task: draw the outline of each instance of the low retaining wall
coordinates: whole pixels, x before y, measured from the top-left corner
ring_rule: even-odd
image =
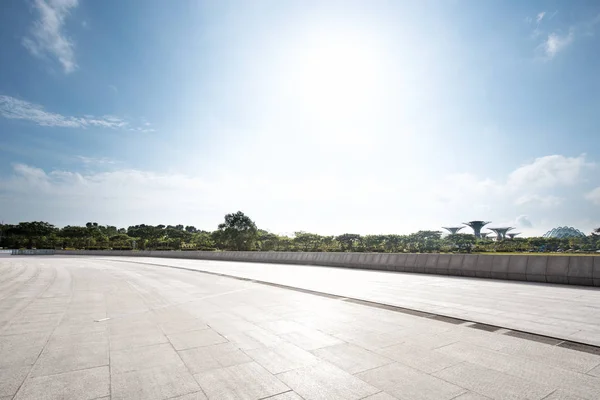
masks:
[[[337,253],[315,252],[242,252],[168,251],[68,251],[56,250],[55,255],[117,256],[157,257],[225,261],[236,261],[327,266],[401,272],[406,272],[512,280],[592,286],[600,286],[600,256],[569,256],[478,254],[417,254],[395,253]]]

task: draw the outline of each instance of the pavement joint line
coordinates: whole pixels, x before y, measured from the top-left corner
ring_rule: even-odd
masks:
[[[293,391],[291,388],[290,390],[286,390],[286,391],[275,394],[260,398],[259,400],[267,400],[286,393],[293,392]]]
[[[106,261],[151,265],[168,268],[184,270],[229,278],[265,285],[277,287],[315,295],[323,297],[333,298],[349,302],[377,308],[385,309],[390,311],[399,312],[419,317],[439,320],[448,319],[448,321],[443,321],[450,323],[449,320],[454,320],[461,321],[461,324],[470,322],[475,324],[484,325],[491,328],[497,328],[496,331],[507,329],[509,330],[500,334],[521,338],[525,340],[529,340],[582,352],[593,354],[600,355],[600,346],[595,346],[588,344],[519,330],[507,328],[501,326],[491,325],[449,316],[386,304],[358,298],[345,297],[328,293],[281,284],[241,277],[233,275],[177,266],[155,263],[150,263],[138,261],[120,260],[116,260],[108,258],[100,258],[101,260]],[[552,344],[548,343],[548,341],[555,341],[558,343]],[[494,333],[492,330],[487,332]]]

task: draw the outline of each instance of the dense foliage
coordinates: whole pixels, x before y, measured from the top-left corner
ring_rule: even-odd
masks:
[[[345,251],[366,252],[553,252],[559,251],[594,252],[600,250],[600,227],[586,237],[565,239],[535,237],[496,241],[489,239],[478,240],[471,234],[456,234],[443,237],[440,231],[421,231],[407,235],[363,235],[346,233],[338,236],[326,236],[304,232],[297,232],[291,237],[278,235],[259,229],[249,217],[239,211],[225,216],[224,222],[213,232],[200,230],[193,226],[175,225],[138,225],[122,228],[90,222],[83,226],[68,226],[58,228],[46,222],[22,222],[16,225],[0,225],[0,247],[7,248],[105,249],[124,250],[140,249],[163,250],[233,250],[341,252]]]

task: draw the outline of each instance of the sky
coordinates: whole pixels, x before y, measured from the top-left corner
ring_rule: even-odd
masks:
[[[0,15],[0,217],[6,224],[40,219],[59,226],[84,224],[89,221],[125,227],[136,224],[183,224],[213,231],[229,212],[244,211],[263,229],[282,234],[303,231],[325,234],[403,234],[476,220],[492,221],[490,227],[513,226],[525,236],[541,235],[555,226],[573,226],[587,233],[600,225],[600,4],[596,1],[332,1],[290,1],[28,0],[3,0]]]

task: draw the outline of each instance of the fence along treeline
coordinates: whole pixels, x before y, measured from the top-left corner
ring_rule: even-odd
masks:
[[[296,232],[293,237],[283,236],[259,229],[252,220],[241,212],[225,215],[225,221],[213,232],[201,230],[193,226],[175,225],[138,225],[122,228],[90,222],[83,226],[68,226],[58,228],[46,222],[22,222],[16,225],[0,225],[0,247],[7,248],[67,249],[162,250],[197,250],[296,251],[331,252],[492,252],[564,251],[595,252],[600,250],[600,227],[586,237],[565,239],[535,237],[496,241],[488,239],[478,240],[471,234],[456,234],[443,237],[440,231],[421,231],[407,235],[371,235],[347,234],[328,236],[304,232]]]

